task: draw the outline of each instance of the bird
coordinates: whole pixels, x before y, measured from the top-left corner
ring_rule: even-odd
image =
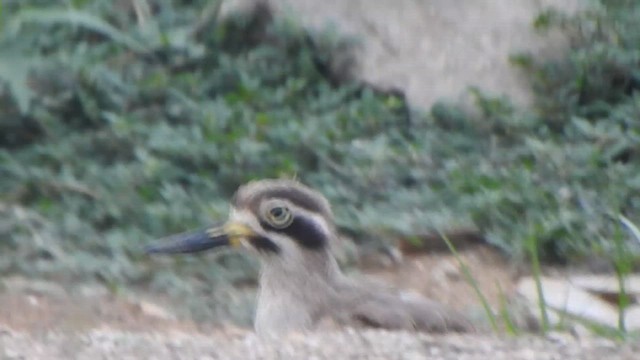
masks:
[[[282,334],[311,331],[326,323],[341,327],[370,327],[391,330],[404,330],[434,333],[474,331],[474,326],[466,317],[441,303],[414,293],[407,292],[384,283],[370,279],[359,279],[348,276],[342,271],[334,254],[340,239],[329,202],[321,193],[295,179],[264,179],[252,181],[240,186],[232,198],[228,220],[225,224],[170,236],[147,247],[147,254],[189,254],[222,247],[242,248],[256,255],[260,261],[259,289],[253,328],[257,334]]]

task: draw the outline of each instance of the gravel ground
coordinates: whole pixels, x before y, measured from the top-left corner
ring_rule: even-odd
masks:
[[[633,359],[640,348],[640,344],[620,344],[604,339],[575,340],[567,335],[557,335],[545,338],[529,336],[514,338],[502,338],[479,335],[457,335],[435,336],[402,332],[393,332],[372,330],[358,331],[348,329],[340,332],[328,332],[291,336],[284,339],[272,339],[258,338],[255,334],[211,335],[180,333],[138,333],[107,330],[98,330],[78,335],[54,333],[39,335],[29,335],[4,330],[0,336],[0,358],[5,359],[222,359],[534,359]]]

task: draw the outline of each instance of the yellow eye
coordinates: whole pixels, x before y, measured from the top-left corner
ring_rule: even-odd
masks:
[[[267,210],[267,219],[269,223],[273,226],[277,228],[284,228],[290,225],[293,221],[293,217],[288,207],[279,205],[278,206],[274,206]]]

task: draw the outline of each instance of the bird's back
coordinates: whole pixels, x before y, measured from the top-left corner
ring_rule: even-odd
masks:
[[[402,291],[378,282],[370,281],[354,281],[347,285],[350,289],[342,289],[341,293],[348,295],[343,298],[343,309],[338,315],[337,321],[369,327],[392,329],[415,330],[429,332],[464,332],[473,331],[474,327],[468,319],[460,313],[437,302],[414,293]]]

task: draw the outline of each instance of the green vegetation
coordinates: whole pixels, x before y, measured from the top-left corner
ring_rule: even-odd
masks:
[[[63,9],[38,0],[2,1],[0,21],[0,156],[0,271],[63,280],[100,280],[112,287],[143,285],[195,299],[208,294],[212,306],[193,316],[220,316],[235,310],[223,306],[231,294],[216,290],[220,284],[254,282],[257,267],[239,254],[150,262],[139,250],[152,239],[225,219],[228,199],[239,184],[254,178],[295,176],[326,194],[334,205],[340,228],[364,245],[393,235],[414,238],[416,234],[463,227],[476,227],[492,242],[514,256],[525,256],[532,227],[541,260],[565,260],[594,253],[613,254],[619,246],[613,239],[620,224],[611,216],[621,213],[636,225],[640,218],[640,4],[634,1],[603,1],[601,6],[569,19],[552,12],[543,14],[535,24],[542,29],[559,26],[572,36],[572,45],[563,59],[550,61],[522,54],[513,60],[529,74],[538,99],[534,111],[516,110],[506,99],[492,98],[475,89],[478,112],[472,115],[451,104],[438,104],[426,115],[408,108],[402,94],[379,91],[349,79],[349,44],[332,34],[309,34],[288,19],[273,19],[265,8],[219,21],[215,1],[158,1],[150,8],[129,8],[134,2],[72,0]]]

